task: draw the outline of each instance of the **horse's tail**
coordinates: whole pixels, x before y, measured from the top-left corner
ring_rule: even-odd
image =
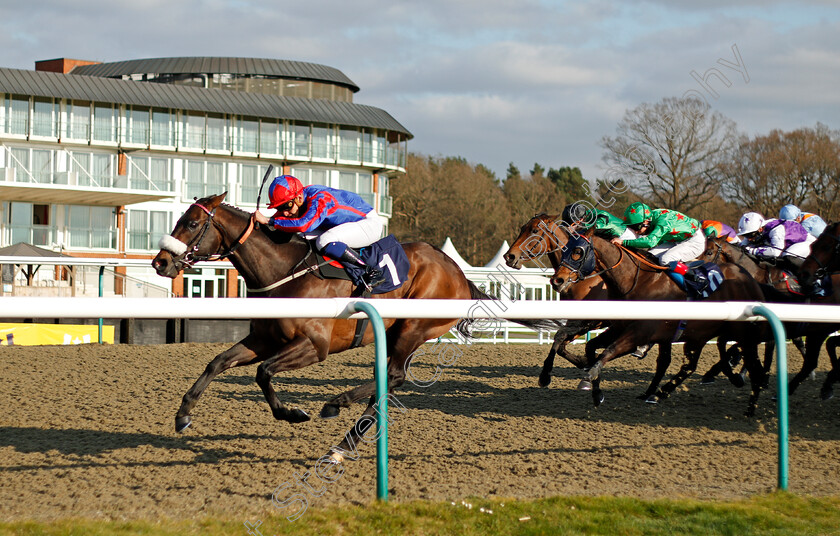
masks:
[[[564,325],[564,321],[550,320],[510,319],[506,319],[537,331],[556,331],[560,326]],[[477,320],[485,320],[483,319],[461,319],[456,325],[457,331],[463,336],[468,339],[475,338],[471,331],[472,324]],[[498,301],[498,299],[487,294],[479,288],[471,281],[468,281],[470,292],[470,298],[478,300],[489,300]]]

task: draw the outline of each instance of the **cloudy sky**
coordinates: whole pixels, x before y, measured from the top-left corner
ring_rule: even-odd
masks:
[[[612,135],[625,110],[670,96],[703,95],[713,108],[735,121],[743,133],[760,134],[775,128],[790,129],[822,123],[840,129],[840,2],[809,0],[786,2],[754,0],[654,0],[643,2],[500,0],[329,0],[290,1],[282,0],[135,0],[127,3],[108,0],[0,0],[1,67],[33,69],[35,61],[62,57],[106,62],[128,59],[179,56],[224,56],[272,58],[314,62],[338,68],[362,88],[354,102],[384,108],[414,134],[409,150],[432,156],[458,156],[485,165],[502,177],[511,161],[525,173],[537,162],[544,167],[579,166],[588,180],[601,177],[602,136]]]

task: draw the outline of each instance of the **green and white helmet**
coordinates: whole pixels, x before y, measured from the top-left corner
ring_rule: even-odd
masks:
[[[624,216],[624,220],[627,225],[636,225],[650,219],[652,215],[650,207],[642,202],[634,202],[625,209]]]

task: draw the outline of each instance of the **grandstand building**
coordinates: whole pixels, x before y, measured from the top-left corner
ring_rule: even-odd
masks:
[[[404,174],[409,131],[384,110],[352,102],[359,87],[338,70],[327,66],[293,61],[248,58],[182,57],[99,63],[65,58],[36,62],[34,71],[0,68],[0,248],[23,243],[68,256],[110,259],[153,259],[159,237],[169,231],[194,198],[227,191],[226,201],[247,210],[255,210],[260,182],[269,164],[275,165],[275,174],[293,174],[305,184],[321,184],[358,192],[387,219],[391,214],[390,180]],[[172,293],[200,297],[245,295],[235,271],[222,268],[193,268],[172,283]],[[127,280],[169,286],[146,263],[115,268]]]

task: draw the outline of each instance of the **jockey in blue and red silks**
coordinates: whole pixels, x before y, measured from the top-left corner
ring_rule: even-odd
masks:
[[[347,265],[352,265],[366,270],[362,280],[369,289],[382,281],[383,273],[378,268],[366,265],[355,249],[371,245],[382,237],[384,221],[369,204],[356,193],[319,185],[311,185],[304,187],[295,176],[283,175],[274,179],[269,187],[269,208],[278,209],[271,219],[257,210],[254,217],[259,223],[271,225],[274,229],[301,234],[306,240],[314,240],[316,248],[320,253]]]

